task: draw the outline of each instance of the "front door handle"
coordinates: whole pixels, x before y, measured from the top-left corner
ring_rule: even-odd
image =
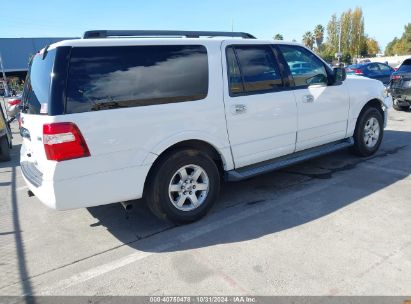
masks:
[[[241,114],[246,112],[247,110],[247,109],[246,105],[242,104],[235,104],[234,106],[233,104],[232,110],[233,114]]]
[[[303,102],[306,103],[310,103],[314,102],[314,96],[312,95],[307,95],[303,96]]]

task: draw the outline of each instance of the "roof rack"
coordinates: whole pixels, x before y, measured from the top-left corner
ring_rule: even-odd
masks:
[[[235,37],[247,39],[256,39],[254,36],[248,33],[240,32],[228,32],[206,31],[183,31],[161,30],[93,30],[91,31],[86,31],[84,34],[83,39],[105,38],[112,37],[184,37],[188,38],[211,37]]]

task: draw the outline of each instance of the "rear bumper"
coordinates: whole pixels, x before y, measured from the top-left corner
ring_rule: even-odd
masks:
[[[411,99],[408,100],[396,99],[396,105],[401,106],[411,106]]]
[[[393,88],[391,91],[392,96],[394,99],[406,102],[411,102],[411,88],[404,88],[406,89],[400,88]]]
[[[42,180],[36,184],[33,179],[32,172],[27,170],[27,165],[22,163],[22,174],[25,181],[29,188],[41,202],[53,209],[62,210],[90,207],[142,198],[145,180],[151,166],[139,166],[85,176],[60,181],[46,180]]]

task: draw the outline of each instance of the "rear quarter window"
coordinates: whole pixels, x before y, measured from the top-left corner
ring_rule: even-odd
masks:
[[[146,106],[178,102],[184,102],[205,99],[208,93],[208,61],[206,47],[198,45],[188,45],[168,46],[128,46],[72,48],[69,73],[67,84],[67,96],[66,113],[76,113],[126,107]]]
[[[411,72],[411,59],[406,59],[408,60],[405,60],[399,68],[398,71],[401,72]]]
[[[53,69],[56,53],[56,49],[47,52],[45,56],[42,54],[36,54],[32,60],[26,81],[22,99],[25,108],[25,112],[29,114],[47,114],[50,96],[50,87]]]

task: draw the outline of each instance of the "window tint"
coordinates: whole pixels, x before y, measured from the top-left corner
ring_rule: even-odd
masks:
[[[322,61],[315,56],[315,55],[304,48],[299,46],[279,45],[279,47],[289,67],[295,83],[297,87],[310,85],[317,84],[328,84],[328,78],[326,69]]]
[[[242,78],[234,50],[234,48],[230,47],[228,47],[226,52],[227,60],[228,72],[230,91],[231,93],[236,94],[244,92],[244,88]]]
[[[56,50],[55,49],[48,52],[43,60],[43,54],[36,54],[33,58],[26,81],[22,99],[26,109],[25,112],[31,114],[47,114],[50,94],[50,86]]]
[[[208,92],[208,65],[207,52],[205,46],[120,46],[116,47],[100,47],[72,48],[69,75],[67,86],[67,100],[66,113],[74,113],[108,109],[189,101],[204,99]]]
[[[249,92],[262,91],[271,91],[283,86],[283,84],[272,50],[269,46],[261,46],[251,45],[249,46],[235,46],[235,49],[243,78],[245,91]]]

